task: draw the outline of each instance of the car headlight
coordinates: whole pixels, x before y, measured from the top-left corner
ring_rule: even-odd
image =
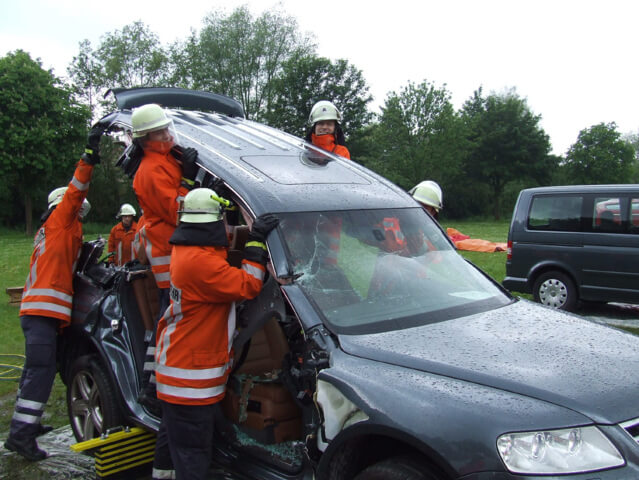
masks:
[[[513,473],[530,474],[560,474],[586,472],[622,466],[626,463],[618,450],[602,432],[594,426],[545,431],[509,433],[500,436],[497,441],[498,451],[508,470]]]

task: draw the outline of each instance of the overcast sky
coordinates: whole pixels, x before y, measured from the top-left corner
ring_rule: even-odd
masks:
[[[601,122],[616,122],[621,133],[639,133],[639,94],[637,70],[639,2],[635,0],[426,0],[378,2],[359,0],[285,0],[280,2],[285,12],[297,18],[301,31],[312,33],[318,45],[318,54],[334,59],[344,58],[362,71],[374,97],[373,111],[378,112],[388,92],[399,91],[410,81],[419,83],[426,79],[441,87],[445,84],[457,109],[481,85],[487,93],[515,87],[519,95],[526,98],[533,112],[542,116],[541,125],[550,137],[554,153],[562,155],[576,139],[580,130]],[[275,6],[276,1],[256,0],[182,0],[172,3],[161,0],[96,1],[76,0],[4,0],[0,20],[0,55],[19,48],[27,51],[58,76],[65,76],[67,67],[78,50],[79,42],[88,38],[96,48],[102,35],[140,19],[167,44],[186,37],[192,29],[199,30],[205,15],[213,10],[231,11],[236,6],[248,4],[255,16]]]

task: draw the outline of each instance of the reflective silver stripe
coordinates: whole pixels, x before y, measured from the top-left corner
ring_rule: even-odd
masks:
[[[145,362],[143,368],[144,371],[154,371],[156,366],[156,363],[154,362]]]
[[[159,365],[155,368],[157,374],[165,375],[171,377],[188,380],[208,380],[223,377],[230,365],[228,363],[223,366],[204,369],[186,369],[174,367],[170,367],[165,365]]]
[[[174,480],[176,479],[175,472],[175,470],[164,470],[156,468],[152,468],[152,479],[163,480],[165,479]]]
[[[15,404],[17,408],[18,407],[25,408],[33,410],[40,410],[40,411],[44,410],[46,403],[38,402],[25,399],[19,397]]]
[[[37,296],[47,296],[59,299],[67,302],[72,304],[72,295],[67,294],[53,289],[33,288],[26,291],[23,296],[24,297],[32,295]]]
[[[122,242],[120,242],[117,247],[116,262],[116,264],[121,265],[123,256],[122,255]]]
[[[225,384],[213,387],[199,389],[197,388],[190,388],[170,386],[162,383],[157,383],[157,391],[163,394],[178,397],[196,399],[204,399],[214,397],[224,393],[225,389]]]
[[[61,313],[70,316],[71,314],[71,308],[51,303],[45,302],[30,302],[24,303],[24,301],[21,305],[21,309],[24,310],[34,309],[35,310],[47,310],[52,312]]]
[[[156,378],[154,374],[152,374],[149,379],[149,383],[154,384],[158,383],[157,382]]]
[[[40,416],[32,415],[16,412],[14,412],[12,419],[21,422],[31,424],[36,424],[40,422]]]
[[[154,271],[154,275],[157,282],[170,281],[170,272],[162,273],[155,273]]]
[[[158,352],[156,352],[156,365],[166,365],[166,354],[171,344],[171,336],[174,332],[178,323],[183,317],[181,313],[180,304],[173,304],[168,308],[172,309],[174,317],[168,317],[167,322],[167,326],[163,331],[159,342],[160,348]]]
[[[71,184],[75,186],[78,190],[83,191],[88,190],[90,183],[90,181],[83,183],[81,182],[74,176],[72,180],[71,179]]]
[[[263,280],[264,276],[264,271],[261,269],[252,265],[245,263],[242,264],[242,269],[251,275],[259,280]]]
[[[146,353],[146,355],[151,356],[155,356],[156,347],[154,346],[149,345],[147,348]]]
[[[155,260],[155,264],[153,265],[168,265],[170,264],[171,256],[169,255],[167,256],[151,257],[149,257],[154,259]]]
[[[235,334],[236,328],[236,303],[232,302],[227,319],[227,336],[228,334],[227,342],[228,348],[227,350],[229,353],[233,345],[233,338]]]

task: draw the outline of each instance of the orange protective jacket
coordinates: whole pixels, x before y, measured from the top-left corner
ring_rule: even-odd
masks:
[[[350,153],[346,147],[335,142],[335,136],[330,134],[316,136],[314,133],[311,135],[312,143],[315,145],[323,149],[331,152],[346,158],[350,160]]]
[[[110,257],[110,261],[118,265],[123,265],[136,257],[134,246],[134,240],[137,229],[137,225],[135,221],[133,221],[129,229],[125,229],[123,224],[121,222],[115,225],[111,230],[108,242],[108,254],[114,253],[114,257]]]
[[[62,200],[55,208],[35,235],[34,242],[34,250],[31,257],[30,267],[23,293],[19,315],[36,315],[59,319],[60,329],[70,324],[73,295],[73,276],[82,244],[82,228],[79,218],[79,212],[88,191],[93,170],[93,166],[79,160],[72,179]]]
[[[258,263],[243,260],[241,269],[230,266],[227,262],[227,251],[226,247],[174,245],[171,261],[171,303],[157,327],[156,364],[157,397],[167,402],[186,405],[199,405],[212,404],[222,400],[225,393],[225,386],[231,366],[231,348],[235,325],[235,301],[254,298],[260,292],[265,271],[264,267]]]
[[[141,242],[145,247],[145,251],[159,288],[170,288],[169,268],[171,251],[169,240],[177,225],[179,205],[188,191],[180,185],[182,172],[181,167],[175,159],[169,152],[169,147],[161,151],[147,149],[134,178],[133,185],[139,204],[144,213],[144,228],[140,230],[142,238]]]

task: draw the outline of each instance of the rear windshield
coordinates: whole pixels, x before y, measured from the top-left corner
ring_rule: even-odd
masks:
[[[361,211],[325,212],[281,214],[280,229],[284,237],[291,269],[297,277],[295,281],[333,329],[340,333],[365,333],[405,328],[475,313],[507,304],[511,301],[498,287],[459,255],[436,224],[420,208]]]

